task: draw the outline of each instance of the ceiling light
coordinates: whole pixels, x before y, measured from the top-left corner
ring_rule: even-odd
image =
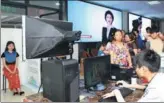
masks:
[[[61,4],[58,2],[54,5],[59,6]]]
[[[149,1],[148,4],[153,5],[160,4],[160,2],[158,1]]]

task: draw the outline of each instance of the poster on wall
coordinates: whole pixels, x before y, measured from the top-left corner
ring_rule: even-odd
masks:
[[[98,42],[105,41],[109,39],[110,39],[110,35],[112,31],[114,28],[121,29],[122,29],[122,12],[115,10],[99,6],[87,3],[80,1],[68,1],[68,21],[73,23],[73,30],[80,30],[82,31],[81,38],[78,42]]]

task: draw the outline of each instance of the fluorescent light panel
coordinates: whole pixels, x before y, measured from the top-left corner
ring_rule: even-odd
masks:
[[[160,2],[158,1],[149,1],[148,4],[153,5],[160,4]]]

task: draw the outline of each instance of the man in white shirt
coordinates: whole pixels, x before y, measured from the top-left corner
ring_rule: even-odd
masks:
[[[164,84],[163,80],[164,78],[164,74],[162,73],[158,73],[160,66],[160,57],[157,53],[152,50],[146,50],[144,51],[143,51],[136,56],[136,71],[137,75],[141,78],[143,78],[147,79],[149,83],[148,86],[147,86],[136,84],[131,85],[123,81],[119,81],[116,83],[122,83],[123,85],[123,87],[131,88],[144,89],[145,89],[144,95],[141,98],[138,102],[164,102],[164,95],[163,97],[164,89]],[[103,98],[107,98],[115,96],[118,102],[125,102],[125,101],[119,90],[115,90],[110,93],[105,94],[103,97]]]

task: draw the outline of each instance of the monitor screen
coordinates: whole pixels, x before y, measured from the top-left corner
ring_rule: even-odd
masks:
[[[107,24],[109,24],[113,27],[117,28],[118,29],[122,29],[122,12],[107,8],[91,4],[80,1],[70,1],[72,0],[68,1],[68,20],[69,22],[73,22],[73,30],[80,30],[82,31],[81,38],[78,42],[98,42],[102,41],[102,29],[103,27],[107,27]],[[113,21],[114,22],[110,23],[105,20],[105,12],[109,10],[113,15]]]
[[[110,68],[111,70],[110,63],[110,56],[99,56],[101,57],[96,57],[88,58],[84,59],[84,74],[85,84],[85,88],[88,88],[94,86],[99,83],[103,82],[107,82],[105,81],[109,80],[110,76]]]

